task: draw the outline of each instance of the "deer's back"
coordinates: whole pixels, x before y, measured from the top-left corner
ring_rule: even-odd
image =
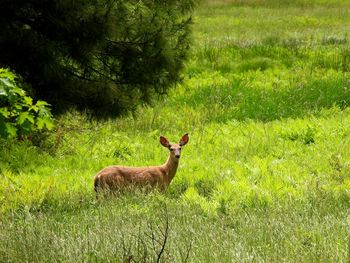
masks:
[[[166,179],[165,169],[161,166],[137,167],[115,166],[110,166],[101,170],[95,177],[95,187],[106,187],[104,186],[112,187],[116,187],[128,185],[158,185],[162,185],[165,183]]]

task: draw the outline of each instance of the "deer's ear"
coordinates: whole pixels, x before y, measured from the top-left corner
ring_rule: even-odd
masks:
[[[162,136],[160,136],[160,142],[163,146],[168,148],[170,145],[169,141],[164,137]]]
[[[181,139],[179,144],[181,145],[179,146],[183,146],[187,144],[189,140],[189,138],[188,134],[184,134],[186,135],[183,135]]]

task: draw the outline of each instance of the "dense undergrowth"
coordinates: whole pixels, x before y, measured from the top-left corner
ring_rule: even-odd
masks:
[[[350,152],[350,49],[347,31],[350,14],[345,7],[350,7],[346,1],[267,1],[209,1],[202,3],[195,16],[194,47],[184,75],[184,82],[150,108],[140,108],[135,115],[100,123],[74,112],[58,118],[55,132],[34,137],[31,142],[1,141],[0,156],[0,207],[2,214],[0,221],[0,261],[101,261],[105,262],[136,261],[180,261],[203,262],[207,261],[272,262],[347,262],[350,258]],[[165,194],[129,195],[100,202],[96,202],[92,182],[94,174],[106,165],[117,164],[137,166],[159,164],[165,161],[168,153],[158,142],[159,135],[164,135],[176,142],[184,132],[190,133],[190,141],[183,151],[178,173]]]

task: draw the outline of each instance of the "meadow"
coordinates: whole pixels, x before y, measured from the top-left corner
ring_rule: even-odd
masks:
[[[35,137],[32,142],[0,140],[0,262],[266,262],[350,262],[350,103],[350,2],[341,0],[277,0],[208,0],[200,3],[193,19],[193,47],[183,75],[183,82],[149,106],[140,107],[136,113],[115,120],[97,121],[84,114],[73,111],[57,118],[55,131]],[[101,201],[96,200],[93,188],[93,176],[105,166],[115,164],[137,166],[161,164],[167,159],[168,151],[159,144],[159,136],[163,135],[176,143],[186,131],[190,136],[190,142],[183,149],[178,172],[166,193],[131,193]]]

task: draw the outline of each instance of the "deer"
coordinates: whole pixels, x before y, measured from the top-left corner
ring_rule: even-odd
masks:
[[[157,189],[163,192],[167,189],[176,174],[181,154],[181,149],[189,142],[189,137],[187,133],[182,136],[178,144],[171,144],[165,136],[160,136],[160,144],[169,149],[170,153],[168,159],[163,165],[155,166],[136,167],[124,166],[109,166],[104,168],[94,176],[94,188],[97,195],[100,189],[108,190],[110,192],[117,192],[128,187],[135,187],[133,186],[144,188],[148,187]]]

